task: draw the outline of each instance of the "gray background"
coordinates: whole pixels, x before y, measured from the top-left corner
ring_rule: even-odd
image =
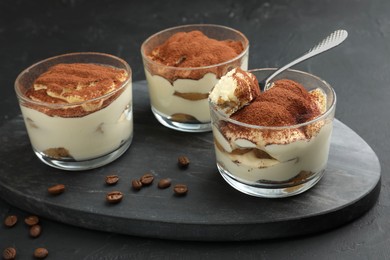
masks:
[[[282,65],[297,56],[333,30],[343,28],[349,31],[349,38],[343,45],[332,51],[310,60],[296,67],[322,77],[335,87],[338,97],[336,117],[355,131],[369,144],[378,155],[382,169],[382,188],[379,200],[372,210],[357,220],[340,228],[316,235],[282,240],[222,243],[182,242],[141,238],[81,229],[44,219],[44,232],[38,240],[29,238],[25,226],[21,222],[12,230],[0,227],[0,248],[16,246],[21,259],[29,259],[34,248],[43,245],[49,249],[53,259],[130,259],[215,258],[242,259],[246,258],[281,259],[384,259],[390,256],[389,215],[389,156],[390,91],[389,87],[390,75],[390,2],[385,0],[297,1],[176,1],[92,1],[64,0],[20,1],[4,0],[0,2],[0,126],[19,115],[19,110],[13,89],[13,82],[20,71],[35,62],[54,55],[78,51],[94,51],[110,53],[126,60],[132,68],[134,81],[144,79],[141,57],[139,51],[143,40],[153,33],[171,26],[193,23],[214,23],[230,26],[243,32],[251,40],[249,68],[272,67]],[[4,201],[0,201],[0,218],[12,213],[23,217],[29,214],[13,207]]]

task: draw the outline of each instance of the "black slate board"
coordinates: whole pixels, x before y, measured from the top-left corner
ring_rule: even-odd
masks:
[[[11,204],[32,213],[61,222],[86,228],[132,235],[169,239],[212,241],[231,241],[280,238],[314,233],[334,228],[347,223],[360,216],[374,205],[380,191],[380,166],[377,156],[364,140],[340,121],[335,120],[328,166],[322,180],[312,189],[300,195],[282,199],[265,199],[248,196],[233,189],[220,176],[216,168],[211,133],[181,133],[164,127],[155,120],[150,110],[145,80],[133,84],[135,132],[132,145],[124,155],[113,163],[95,170],[79,172],[68,172],[55,169],[41,163],[32,152],[21,116],[8,121],[0,128],[1,145],[0,160],[0,196]],[[161,190],[157,188],[156,180],[170,177],[174,183],[186,183],[190,192],[184,197],[175,197],[171,189]],[[154,184],[137,192],[131,189],[131,180],[139,177],[146,172],[155,173],[156,179]],[[112,190],[119,190],[125,193],[123,201],[116,205],[110,205],[105,202],[106,193]],[[47,187],[62,182],[67,188],[65,193],[55,197],[48,195]],[[177,168],[177,159],[178,155],[187,155],[191,161],[190,167],[185,170]],[[116,186],[105,186],[105,176],[116,172],[121,178]]]

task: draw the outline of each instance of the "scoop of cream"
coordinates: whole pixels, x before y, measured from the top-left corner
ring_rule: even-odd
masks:
[[[210,93],[209,97],[210,101],[218,107],[218,109],[222,111],[229,116],[249,103],[258,96],[260,95],[260,89],[256,77],[251,73],[243,70],[239,68],[236,68],[230,71],[219,80]]]

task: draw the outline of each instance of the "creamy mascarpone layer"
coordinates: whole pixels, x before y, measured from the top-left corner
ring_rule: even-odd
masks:
[[[180,113],[192,116],[201,122],[210,122],[210,115],[207,98],[199,100],[190,100],[174,95],[175,91],[182,93],[208,93],[218,81],[215,75],[211,73],[207,73],[204,77],[198,80],[186,79],[178,79],[173,82],[173,85],[166,79],[158,75],[152,75],[146,69],[145,72],[149,88],[149,93],[151,101],[151,105],[158,111],[168,117],[174,114]]]
[[[131,82],[129,82],[122,94],[109,105],[103,109],[82,117],[71,117],[67,118],[59,117],[52,117],[31,108],[20,106],[25,119],[27,130],[33,147],[37,150],[41,152],[51,148],[65,148],[75,160],[86,160],[107,154],[117,149],[120,145],[131,137],[133,132],[132,105],[132,93]]]
[[[217,163],[221,165],[226,170],[236,177],[245,182],[249,181],[254,182],[261,180],[274,181],[286,181],[296,176],[302,171],[317,172],[325,168],[328,158],[332,128],[333,123],[330,121],[323,125],[318,134],[310,139],[303,139],[285,144],[273,144],[260,147],[250,142],[241,142],[241,149],[257,147],[267,153],[275,159],[259,159],[253,151],[242,154],[235,154],[220,147],[226,147],[229,143],[218,130],[217,128],[213,127],[213,131],[215,139],[220,145],[215,147]]]
[[[151,106],[161,113],[168,117],[175,114],[186,114],[195,118],[202,123],[210,122],[210,114],[209,110],[208,99],[194,100],[185,99],[174,94],[175,92],[184,93],[193,93],[208,94],[219,80],[214,73],[208,73],[198,80],[188,79],[178,79],[173,82],[173,84],[165,78],[158,75],[153,75],[145,68],[145,73],[148,84],[149,93],[151,102]],[[247,70],[248,62],[247,56],[242,59],[241,67],[243,70]]]

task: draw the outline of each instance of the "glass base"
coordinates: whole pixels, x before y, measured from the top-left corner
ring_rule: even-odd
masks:
[[[36,155],[41,161],[50,166],[58,169],[70,171],[77,171],[88,170],[100,167],[112,162],[121,156],[129,148],[132,141],[132,137],[131,137],[117,149],[114,151],[108,154],[92,159],[80,161],[70,160],[60,160],[49,157],[33,148]]]
[[[218,169],[221,175],[227,183],[237,190],[241,192],[252,196],[266,198],[280,198],[292,196],[297,195],[306,191],[314,186],[321,179],[324,174],[325,169],[312,175],[312,177],[307,181],[303,183],[300,183],[294,186],[278,185],[271,185],[267,183],[262,186],[261,184],[251,185],[240,181],[232,177],[232,175],[224,169],[221,165],[217,164]]]
[[[204,123],[184,123],[170,120],[169,118],[162,114],[158,112],[155,108],[151,107],[153,113],[157,120],[163,125],[167,127],[178,131],[187,132],[207,132],[211,131],[211,124],[210,122]]]

